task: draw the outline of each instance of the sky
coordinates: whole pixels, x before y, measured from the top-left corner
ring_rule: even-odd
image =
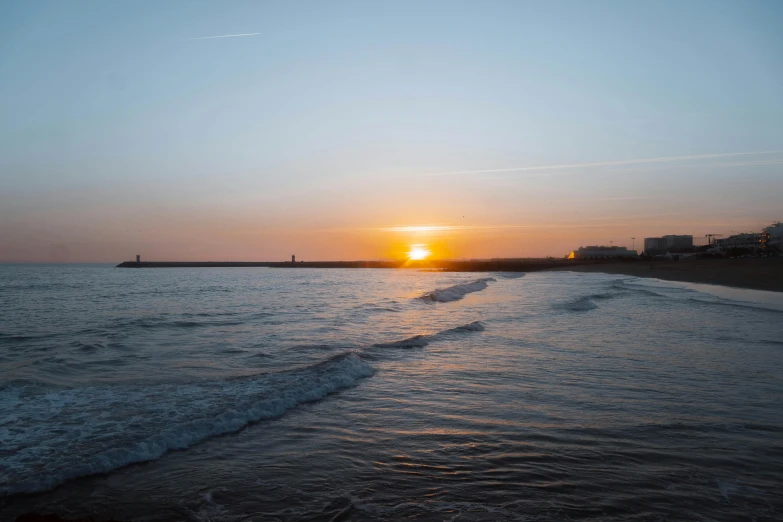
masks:
[[[345,260],[403,258],[413,245],[423,245],[438,257],[465,258],[563,256],[577,247],[595,244],[641,246],[643,237],[678,234],[706,235],[756,231],[783,218],[783,6],[781,1],[386,1],[236,1],[0,2],[0,262],[119,262],[139,255],[148,260],[285,260]]]

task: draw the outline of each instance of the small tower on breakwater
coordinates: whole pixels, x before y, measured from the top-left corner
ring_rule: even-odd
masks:
[[[136,263],[140,263],[140,255],[136,255]]]
[[[295,263],[295,255],[292,255],[291,258],[291,262],[294,263]]]

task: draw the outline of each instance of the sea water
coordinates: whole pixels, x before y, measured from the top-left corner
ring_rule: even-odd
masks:
[[[98,265],[0,265],[0,520],[28,512],[136,520],[776,520],[783,516],[783,304],[781,296],[599,274],[549,273],[443,273],[408,270],[220,268],[130,270]]]

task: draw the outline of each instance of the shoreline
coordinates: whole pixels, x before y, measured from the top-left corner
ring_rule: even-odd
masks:
[[[585,273],[605,273],[688,283],[707,284],[746,289],[779,292],[783,292],[783,258],[772,258],[706,259],[686,259],[675,262],[666,261],[611,262],[549,268],[547,271],[567,271]]]
[[[491,259],[489,260],[428,260],[406,261],[399,260],[393,261],[297,261],[269,262],[201,261],[128,261],[118,264],[116,268],[144,269],[153,268],[285,268],[290,269],[313,268],[344,269],[355,268],[380,269],[401,269],[440,270],[458,272],[490,272],[497,271],[520,272],[538,271],[558,266],[573,266],[574,262],[565,260],[515,259]]]
[[[783,257],[771,258],[738,258],[734,259],[716,258],[684,259],[679,261],[657,260],[653,261],[629,260],[590,260],[568,261],[560,259],[539,260],[505,259],[481,260],[432,260],[408,262],[396,261],[361,261],[281,262],[166,262],[156,261],[126,262],[119,264],[118,268],[244,268],[254,267],[275,268],[323,268],[336,269],[355,268],[378,269],[414,269],[430,271],[469,272],[516,272],[563,271],[616,274],[690,283],[709,284],[746,289],[783,292]]]

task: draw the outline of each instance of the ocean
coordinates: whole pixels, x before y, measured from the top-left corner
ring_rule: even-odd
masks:
[[[124,520],[516,520],[533,521],[588,520],[783,520],[783,295],[600,274],[552,273],[446,273],[409,270],[225,269],[119,269],[104,265],[0,265],[0,520],[11,520],[26,512]]]

